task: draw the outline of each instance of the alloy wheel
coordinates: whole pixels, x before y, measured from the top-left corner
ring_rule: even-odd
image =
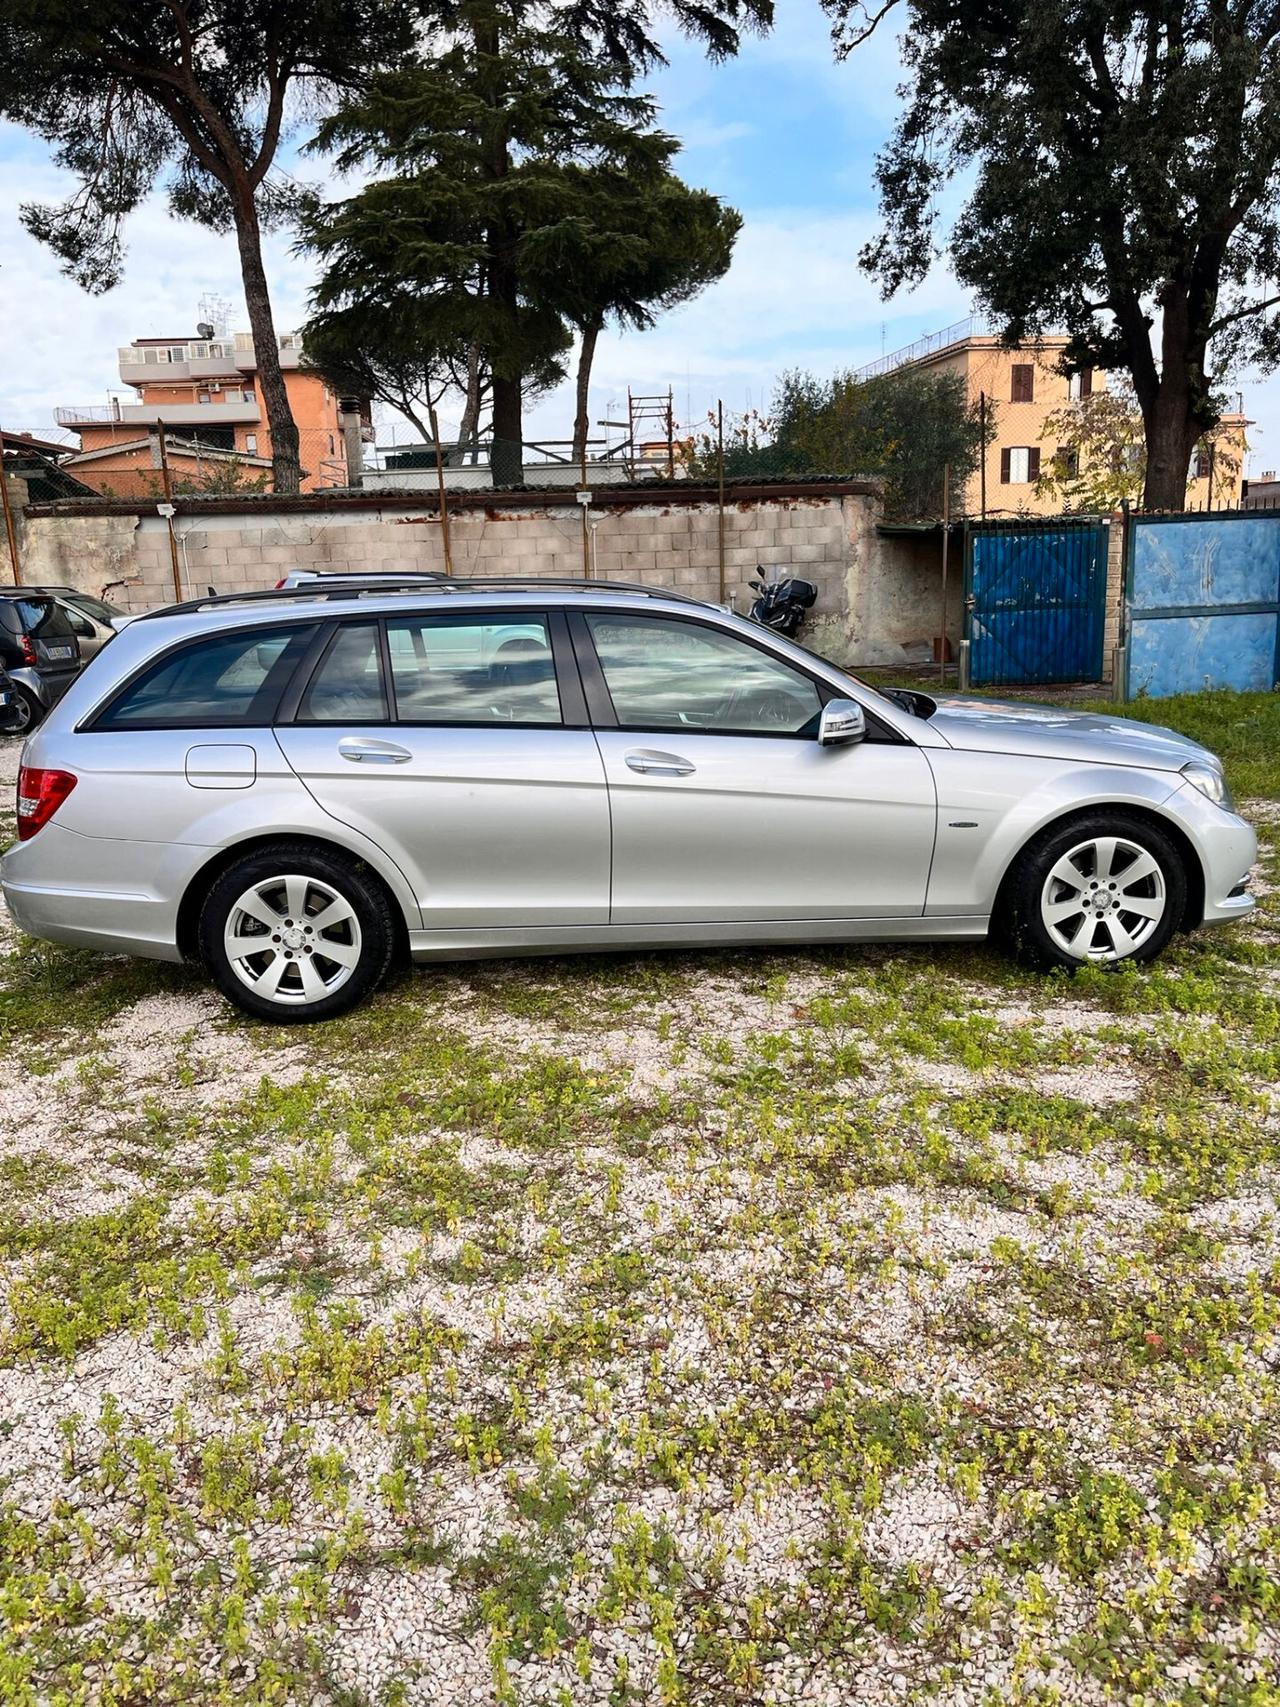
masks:
[[[363,943],[355,907],[333,885],[312,876],[284,874],[256,882],[239,896],[228,912],[223,938],[227,959],[237,978],[262,998],[281,1005],[301,1005],[316,1002],[335,993],[349,980],[360,960]]]
[[[1144,846],[1123,836],[1098,836],[1077,845],[1059,858],[1046,876],[1041,895],[1041,918],[1048,936],[1063,953],[1078,960],[1114,962],[1130,957],[1157,930],[1165,914],[1168,898],[1165,874],[1158,860]]]
[[[4,732],[16,736],[25,736],[35,722],[35,707],[33,702],[24,690],[19,688],[14,691],[10,708],[12,720],[9,726]]]

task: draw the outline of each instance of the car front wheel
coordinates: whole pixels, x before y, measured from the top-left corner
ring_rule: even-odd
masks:
[[[380,884],[358,861],[303,845],[283,843],[244,857],[224,872],[211,887],[200,914],[199,940],[202,957],[223,994],[250,1015],[278,1023],[304,1023],[333,1018],[355,1006],[382,980],[392,960],[395,937],[390,903]]]
[[[0,732],[16,736],[25,736],[38,724],[44,715],[45,709],[28,689],[19,684],[14,684],[9,723]]]
[[[1184,914],[1187,890],[1183,861],[1169,837],[1148,821],[1118,811],[1087,815],[1050,830],[1030,844],[1017,861],[1005,890],[1002,924],[1024,958],[1037,965],[1076,967],[1085,963],[1106,964],[1154,959],[1165,947]]]

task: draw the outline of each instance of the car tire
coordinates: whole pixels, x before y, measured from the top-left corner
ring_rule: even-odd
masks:
[[[10,720],[3,730],[4,734],[25,738],[39,723],[45,714],[45,709],[34,695],[21,684],[15,683],[13,689],[13,700]]]
[[[1044,831],[1020,853],[1003,885],[993,925],[1025,963],[1044,968],[1150,961],[1160,954],[1184,918],[1188,884],[1181,854],[1169,836],[1146,818],[1118,810],[1087,813]]]
[[[198,937],[201,956],[222,993],[249,1015],[275,1023],[313,1023],[335,1017],[353,1008],[380,984],[391,964],[397,940],[390,897],[368,867],[353,857],[305,844],[281,842],[238,859],[214,881],[200,911]]]

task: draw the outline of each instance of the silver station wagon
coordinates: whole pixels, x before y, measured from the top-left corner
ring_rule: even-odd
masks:
[[[1125,719],[897,690],[886,695],[751,622],[675,595],[599,582],[504,581],[366,584],[355,580],[193,602],[139,617],[103,650],[27,742],[19,781],[19,840],[0,865],[4,896],[19,926],[36,937],[169,960],[198,956],[223,992],[249,1013],[276,1021],[320,1020],[347,1010],[376,986],[393,961],[636,947],[981,938],[994,931],[1041,966],[1152,959],[1177,931],[1246,915],[1256,837],[1232,806],[1218,759],[1175,733]]]

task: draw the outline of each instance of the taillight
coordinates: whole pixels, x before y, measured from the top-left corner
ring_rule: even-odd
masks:
[[[19,841],[29,840],[49,821],[76,786],[77,777],[67,771],[20,766],[17,793],[17,824]]]
[[[38,658],[34,642],[29,634],[24,633],[19,636],[19,641],[24,661],[27,666],[34,667],[38,666]]]
[[[275,590],[280,590],[284,589],[286,585],[287,577],[283,577],[275,583]]]

